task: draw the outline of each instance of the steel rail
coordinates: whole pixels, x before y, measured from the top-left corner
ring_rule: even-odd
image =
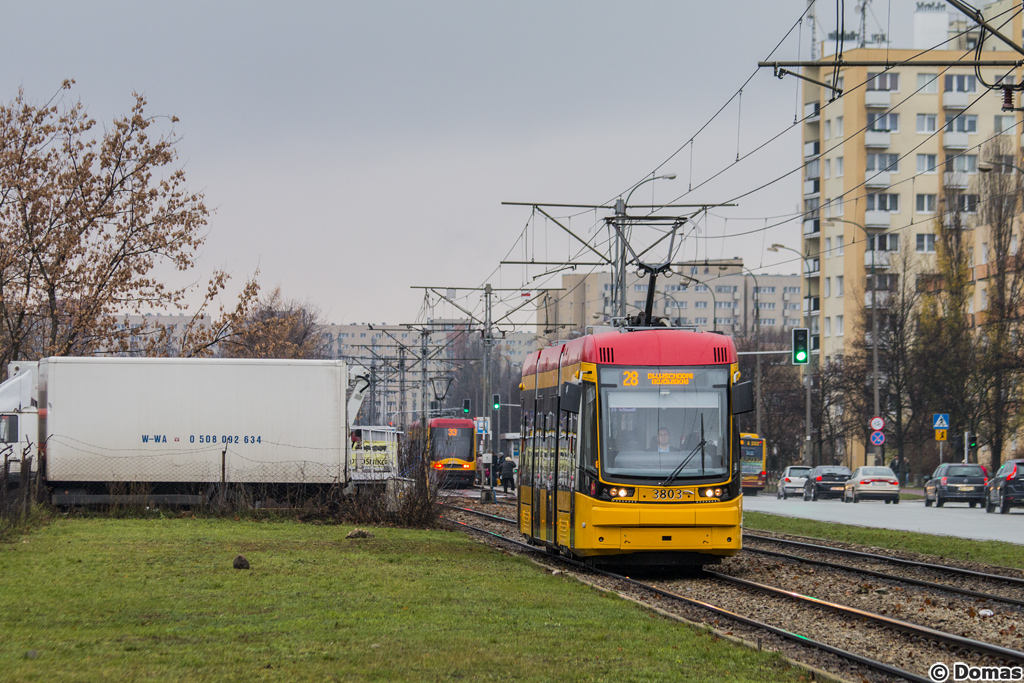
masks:
[[[504,536],[500,534],[455,520],[447,520],[477,532],[489,535],[511,544],[579,568],[618,580],[670,599],[707,610],[713,613],[749,626],[769,632],[791,641],[832,654],[880,672],[916,683],[931,683],[930,679],[866,657],[812,639],[802,635],[755,620],[705,602],[673,593],[619,574],[596,568],[566,557],[545,552],[540,548]],[[511,523],[516,521],[464,508],[445,505],[450,508]]]
[[[722,581],[755,589],[762,592],[822,607],[843,614],[869,620],[909,634],[943,642],[947,644],[987,654],[996,658],[1024,665],[1024,652],[1019,651],[914,624],[875,613],[830,602],[821,599],[708,570],[704,570],[705,574]]]
[[[832,552],[857,557],[889,562],[895,564],[918,567],[970,577],[999,581],[1024,586],[1024,579],[1016,577],[985,573],[941,564],[935,564],[892,557],[888,556],[808,543],[751,534],[744,531],[743,538],[751,539]]]
[[[835,569],[843,570],[866,575],[881,579],[911,584],[932,589],[946,591],[967,596],[1001,602],[1024,607],[1024,600],[996,595],[924,580],[894,575],[837,563],[767,550],[750,548],[743,548],[744,552],[757,553]]]

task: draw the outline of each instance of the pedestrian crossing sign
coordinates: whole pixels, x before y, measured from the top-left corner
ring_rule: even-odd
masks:
[[[933,414],[933,429],[938,430],[949,430],[949,414]]]

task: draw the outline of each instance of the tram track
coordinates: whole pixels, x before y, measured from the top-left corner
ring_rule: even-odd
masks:
[[[850,676],[850,662],[873,671],[872,680],[895,678],[925,682],[927,678],[906,668],[926,671],[933,662],[962,660],[985,665],[1024,664],[1024,653],[1012,648],[962,636],[858,608],[825,601],[795,591],[768,585],[717,571],[704,571],[702,577],[641,582],[635,579],[587,567],[583,571],[600,575],[599,581],[625,582],[631,590],[648,591],[645,603],[664,609],[667,599],[695,614],[683,617],[692,621],[708,623],[707,613],[713,613],[717,628],[744,629],[746,640],[760,642],[766,632],[789,643],[783,650],[791,650],[797,642],[804,655],[789,653],[795,659],[807,661],[806,648],[840,657],[847,663],[838,665],[834,663],[823,667],[841,676]],[[462,512],[486,518],[499,525],[515,524],[515,520],[462,507]],[[525,545],[492,530],[480,530],[537,552],[537,547]],[[809,658],[814,665],[821,665],[816,655]],[[557,558],[562,561],[574,562],[567,558]]]

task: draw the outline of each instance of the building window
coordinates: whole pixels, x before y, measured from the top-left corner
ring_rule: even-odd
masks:
[[[687,291],[687,285],[679,284],[669,284],[671,285],[666,285],[665,290],[667,292],[683,292]]]
[[[979,265],[987,265],[988,243],[982,242],[979,258]]]
[[[962,115],[946,115],[945,133],[955,132],[964,133],[977,133],[977,115]]]
[[[944,89],[948,92],[953,92],[974,93],[977,89],[977,80],[975,75],[956,75],[946,74],[944,80]]]
[[[760,318],[759,321],[760,324],[766,326],[775,326],[777,321],[773,318]]]
[[[896,113],[880,113],[869,112],[867,116],[868,118],[868,130],[876,132],[886,132],[899,133],[899,115]]]
[[[952,196],[952,207],[954,211],[973,214],[976,213],[979,200],[978,194],[960,194]]]
[[[831,238],[825,238],[825,258],[829,258],[832,256],[831,251],[832,247],[831,246],[832,242]]]
[[[696,301],[695,304],[695,308],[701,309],[705,309],[708,308],[708,302],[706,301]]]
[[[873,250],[895,252],[899,251],[899,235],[896,233],[884,233],[880,234],[872,234],[868,236],[867,247],[869,251]]]
[[[733,309],[733,301],[725,301],[723,302],[715,302],[715,309]]]
[[[688,301],[678,301],[670,299],[666,301],[666,308],[671,308],[684,309],[688,307]]]
[[[916,235],[916,251],[919,253],[935,253],[935,235],[930,233],[926,234],[919,234]]]
[[[936,133],[937,115],[933,114],[916,114],[916,127],[917,133],[926,134]]]
[[[844,125],[842,116],[838,116],[835,120],[835,136],[838,138],[843,137],[844,133]],[[839,80],[840,82],[844,79],[840,78]]]
[[[823,336],[827,337],[831,337],[831,317],[825,317],[823,323]]]
[[[737,286],[719,285],[715,287],[715,293],[735,293],[737,290]]]
[[[831,296],[831,278],[827,276],[824,280],[824,287],[823,295],[826,299]]]
[[[836,336],[844,336],[844,319],[843,315],[836,316],[836,321],[835,330]]]
[[[648,291],[648,285],[646,284],[634,284],[633,288],[635,292],[644,292]]]
[[[694,291],[697,292],[708,292],[709,290],[708,285],[699,284],[694,286]]]
[[[775,302],[758,302],[758,309],[763,310],[773,310],[777,307]]]
[[[922,174],[933,174],[936,172],[937,164],[937,154],[916,154],[917,168],[917,173]]]
[[[715,318],[715,323],[719,325],[733,325],[733,318],[729,317],[724,317],[722,318]]]
[[[800,304],[796,303],[785,303],[784,305],[784,309],[787,310],[799,310],[800,308]]]
[[[938,78],[937,74],[923,73],[917,73],[917,89],[919,94],[936,94],[938,91]]]
[[[1016,126],[1016,117],[1012,115],[996,115],[994,118],[994,130],[995,134],[1011,133]]]
[[[760,294],[773,294],[777,291],[775,286],[762,286],[755,288],[755,291]]]
[[[836,297],[844,297],[844,276],[836,276]]]
[[[708,318],[704,317],[696,317],[694,320],[694,324],[697,325],[707,325],[708,321]]]
[[[823,134],[824,140],[829,140],[831,137],[831,120],[826,120],[824,124],[824,132]]]
[[[898,171],[898,167],[899,155],[886,153],[867,153],[866,171],[871,172],[889,171],[894,173]]]
[[[881,211],[895,213],[899,212],[899,195],[888,193],[875,193],[866,195],[866,209],[869,211]]]
[[[792,286],[787,286],[783,288],[784,293],[789,294],[799,294],[801,290],[800,287]]]
[[[899,92],[899,74],[895,72],[873,73],[869,71],[867,75],[868,79],[866,89],[870,91],[884,91]]]
[[[937,202],[937,195],[933,194],[916,194],[916,204],[915,208],[918,213],[934,213]]]
[[[831,160],[827,158],[824,162],[824,178],[828,180],[831,176]]]

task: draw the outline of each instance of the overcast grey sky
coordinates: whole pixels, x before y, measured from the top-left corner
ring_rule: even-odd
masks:
[[[679,178],[646,184],[632,201],[722,202],[796,168],[801,160],[799,128],[693,193],[686,192],[745,153],[793,124],[797,83],[760,72],[734,103],[692,145],[683,152],[660,167],[740,87],[806,9],[804,0],[504,2],[377,0],[370,2],[92,2],[10,2],[0,32],[2,99],[10,102],[20,86],[37,103],[49,99],[66,77],[77,81],[72,94],[101,122],[129,111],[133,90],[147,95],[149,114],[176,114],[179,151],[192,188],[203,191],[214,212],[199,274],[226,267],[239,284],[258,267],[265,286],[280,285],[286,297],[312,301],[331,322],[410,322],[419,314],[423,296],[409,286],[557,286],[557,278],[530,279],[543,268],[497,267],[502,258],[564,259],[577,251],[557,228],[531,219],[529,208],[501,206],[502,200],[596,204],[615,197],[657,168]],[[752,269],[798,271],[761,247],[777,241],[798,247],[799,229],[793,221],[756,235],[708,240],[780,222],[769,218],[795,212],[800,201],[799,175],[742,199],[736,208],[719,209],[684,246],[683,256],[742,256]],[[876,1],[872,12],[900,35],[914,3],[908,0]],[[573,230],[585,236],[605,213],[585,212],[570,219]],[[827,31],[834,26],[834,6],[821,7],[819,21]],[[797,58],[796,30],[776,55]],[[801,57],[808,58],[809,27],[803,24]],[[480,295],[468,295],[463,305],[480,311]],[[454,309],[439,305],[434,315],[453,315]]]

